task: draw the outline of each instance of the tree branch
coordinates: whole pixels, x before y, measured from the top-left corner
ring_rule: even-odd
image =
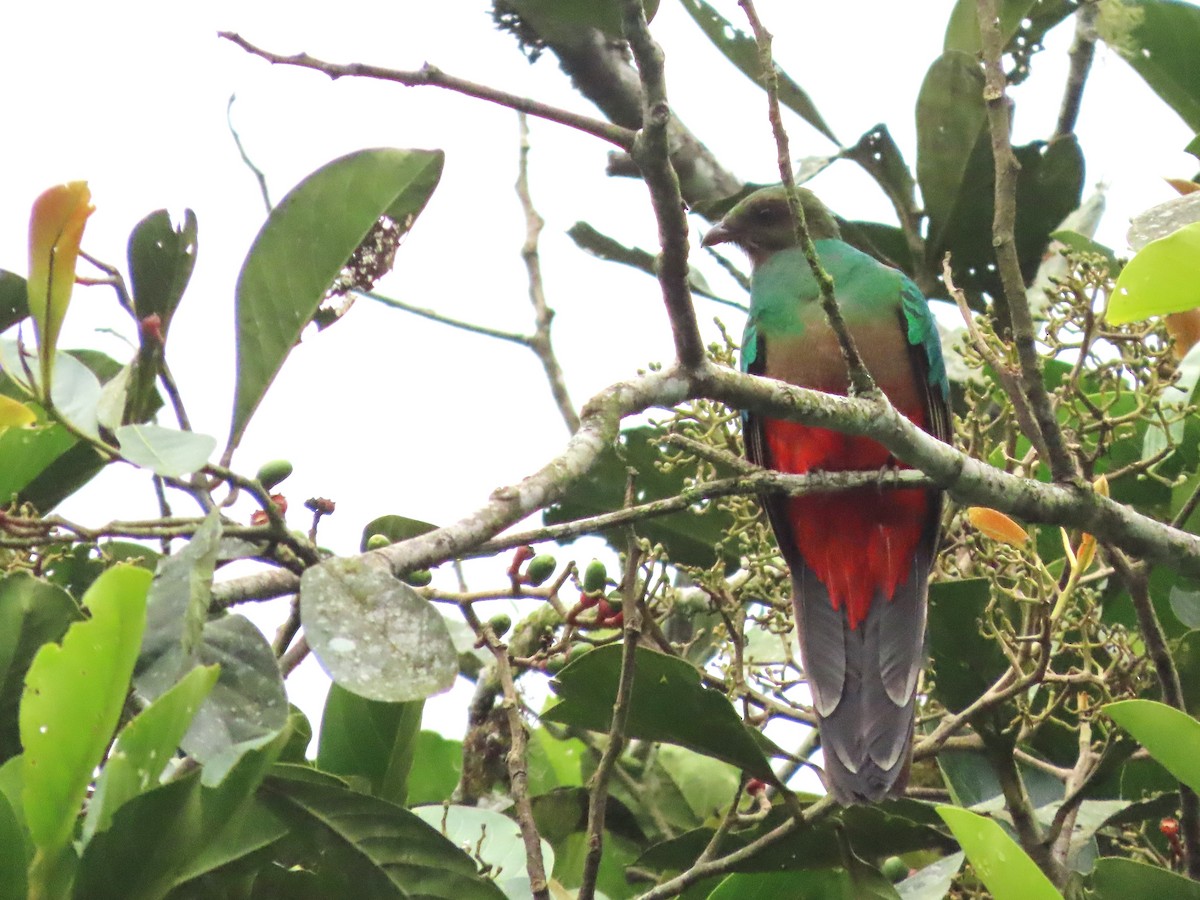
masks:
[[[643,95],[642,124],[630,150],[649,190],[657,223],[661,250],[658,259],[658,278],[672,327],[677,359],[686,371],[705,366],[705,350],[699,331],[689,285],[688,244],[688,225],[678,177],[670,161],[668,134],[671,115],[666,90],[664,55],[650,34],[641,0],[623,0],[623,30],[632,50],[640,75]]]
[[[995,206],[992,230],[997,263],[1021,369],[1023,386],[1049,455],[1046,461],[1055,481],[1078,485],[1082,482],[1078,464],[1068,450],[1043,379],[1041,362],[1015,244],[1016,182],[1019,165],[1013,152],[1010,139],[1010,101],[1006,94],[1006,81],[1001,62],[1003,47],[996,0],[978,0],[977,15],[980,27],[985,75],[984,97],[988,116],[995,170]]]
[[[566,387],[564,377],[551,343],[551,326],[554,314],[546,302],[540,266],[538,240],[544,221],[533,206],[528,181],[529,130],[525,113],[518,112],[520,139],[518,180],[515,187],[526,218],[526,237],[522,249],[522,257],[526,266],[529,285],[529,296],[535,312],[535,334],[529,342],[530,347],[541,362],[556,404],[569,432],[574,433],[579,427],[579,418]]]
[[[1070,135],[1074,132],[1081,106],[1082,96],[1094,57],[1097,36],[1096,23],[1099,7],[1098,0],[1083,0],[1075,15],[1075,34],[1069,53],[1070,65],[1057,123],[1052,140]]]
[[[439,87],[552,121],[594,136],[627,150],[633,146],[634,132],[626,128],[499,90],[450,75],[428,64],[417,70],[399,70],[359,63],[341,64],[321,60],[304,53],[282,55],[257,47],[235,32],[218,32],[218,37],[230,41],[246,51],[271,63],[310,69],[324,73],[333,79],[344,77],[358,77],[394,82],[412,87],[423,86]]]

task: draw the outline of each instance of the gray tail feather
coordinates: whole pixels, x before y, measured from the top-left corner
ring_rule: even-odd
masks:
[[[795,561],[792,567],[797,630],[803,663],[812,692],[824,751],[827,788],[838,804],[872,803],[888,796],[900,796],[906,787],[910,768],[916,683],[923,661],[928,562],[926,554],[917,554],[907,582],[899,587],[890,602],[877,595],[864,621],[851,631],[844,610],[834,610],[827,590],[804,564]]]

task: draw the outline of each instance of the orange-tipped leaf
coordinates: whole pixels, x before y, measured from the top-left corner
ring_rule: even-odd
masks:
[[[987,507],[970,507],[967,512],[969,520],[974,527],[989,538],[1018,547],[1024,546],[1028,541],[1029,535],[1018,523],[1003,513]]]

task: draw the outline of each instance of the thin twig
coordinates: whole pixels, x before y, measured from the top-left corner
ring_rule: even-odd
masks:
[[[528,344],[541,363],[556,404],[569,432],[573,433],[579,429],[579,418],[566,387],[563,373],[552,346],[551,329],[554,312],[547,305],[541,273],[538,240],[545,222],[533,206],[528,180],[529,131],[525,112],[518,112],[520,140],[518,179],[515,186],[526,218],[526,235],[522,250],[529,283],[529,297],[535,313],[535,333]]]
[[[495,659],[496,671],[504,697],[503,705],[509,732],[510,746],[506,760],[510,781],[510,790],[525,850],[527,870],[533,895],[536,900],[549,900],[550,893],[541,846],[541,839],[534,819],[528,784],[528,735],[520,712],[521,706],[513,675],[508,646],[501,642],[490,623],[483,623],[470,605],[464,605],[461,610],[469,625],[482,638]]]
[[[429,308],[417,306],[372,292],[361,292],[362,296],[387,306],[466,331],[526,346],[532,346],[533,339],[526,335],[510,332],[460,320],[446,315]]]
[[[820,290],[822,308],[837,339],[848,370],[851,396],[876,398],[882,397],[865,365],[846,324],[836,299],[833,280],[823,267],[807,228],[804,211],[796,190],[787,133],[783,126],[778,97],[778,79],[771,49],[772,35],[764,27],[751,0],[739,0],[755,35],[759,50],[764,86],[768,100],[769,117],[777,149],[778,168],[786,189],[798,245],[802,248]]]
[[[106,277],[103,283],[112,286],[117,296],[118,302],[123,309],[136,319],[137,317],[132,300],[121,272],[115,267],[105,263],[81,249],[79,255],[95,267],[105,273]]]
[[[243,162],[254,176],[258,184],[267,214],[272,211],[273,205],[271,201],[265,175],[261,169],[250,158],[245,149],[239,133],[232,122],[232,107],[236,98],[236,94],[231,94],[227,106],[226,116],[228,129],[234,141]]]
[[[1179,674],[1149,592],[1149,569],[1144,563],[1133,563],[1121,552],[1109,548],[1108,554],[1119,576],[1129,591],[1143,641],[1159,681],[1164,703],[1186,713],[1187,708]],[[1180,833],[1184,848],[1185,866],[1189,877],[1200,880],[1200,797],[1188,786],[1181,783],[1179,787],[1181,812]]]
[[[345,77],[360,77],[383,81],[390,81],[409,86],[434,86],[470,96],[555,122],[595,136],[624,149],[631,149],[635,132],[623,127],[502,91],[450,75],[428,64],[417,70],[399,70],[359,63],[341,64],[321,60],[304,53],[287,56],[259,48],[234,32],[219,32],[218,36],[271,63],[316,70],[334,79]]]
[[[671,114],[667,96],[663,52],[650,34],[641,0],[623,0],[623,31],[637,64],[643,92],[642,125],[629,149],[649,190],[658,228],[660,247],[658,278],[672,329],[677,359],[684,370],[701,370],[708,364],[690,292],[688,256],[688,224],[678,176],[670,160],[669,133]]]
[[[980,27],[985,75],[984,97],[989,124],[995,172],[995,206],[992,231],[1003,295],[1021,368],[1023,386],[1049,455],[1046,460],[1055,481],[1078,485],[1083,481],[1078,464],[1068,449],[1043,379],[1042,367],[1015,242],[1016,186],[1019,165],[1013,152],[1010,137],[1010,100],[1006,93],[1006,80],[1001,61],[1003,46],[996,0],[978,0],[977,15]]]

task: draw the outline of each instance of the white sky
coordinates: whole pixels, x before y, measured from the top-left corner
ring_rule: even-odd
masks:
[[[408,88],[267,65],[215,36],[229,29],[268,49],[410,69],[428,61],[454,74],[592,114],[595,110],[573,92],[550,54],[530,67],[511,38],[492,29],[485,0],[183,3],[65,1],[7,4],[0,87],[0,266],[25,275],[27,211],[42,189],[65,180],[88,179],[97,209],[86,229],[84,249],[124,269],[128,232],[148,211],[193,207],[199,218],[199,265],[172,329],[168,355],[196,428],[225,438],[233,388],[233,289],[242,260],[265,216],[256,184],[237,154],[225,124],[226,102],[236,92],[233,115],[248,151],[267,176],[275,202],[308,173],[343,153],[371,146],[444,148],[448,156],[442,181],[379,291],[505,330],[529,330],[530,314],[520,250],[525,226],[515,194],[517,135],[515,113],[433,88]],[[264,460],[287,456],[297,472],[285,485],[293,527],[308,527],[302,500],[315,495],[335,499],[338,512],[322,526],[323,543],[338,552],[354,552],[364,523],[388,512],[447,524],[477,506],[494,487],[520,479],[560,449],[565,433],[533,355],[522,348],[455,331],[361,300],[344,321],[296,349],[251,426],[235,466],[251,475]],[[532,121],[531,181],[535,204],[547,221],[541,247],[547,294],[558,314],[554,337],[577,406],[604,385],[671,356],[670,334],[654,282],[636,272],[590,259],[564,233],[579,218],[626,243],[654,249],[655,229],[646,193],[638,182],[603,176],[608,145],[551,123]],[[776,59],[809,92],[836,134],[848,144],[879,121],[886,121],[911,166],[915,164],[914,103],[926,68],[940,52],[950,0],[805,3],[759,0],[759,12],[776,36]],[[1174,195],[1161,177],[1191,177],[1197,161],[1181,151],[1193,135],[1115,54],[1099,47],[1078,130],[1088,163],[1087,183],[1108,183],[1109,211],[1097,237],[1122,252],[1128,217]],[[671,103],[684,120],[740,178],[766,182],[778,178],[763,95],[716,53],[675,0],[664,0],[653,30],[666,49]],[[1056,30],[1017,97],[1016,141],[1048,137],[1055,122],[1071,34],[1070,23]],[[122,465],[107,472],[61,510],[89,524],[155,513],[148,477]],[[62,346],[98,346],[124,362],[129,348],[97,327],[135,334],[107,288],[79,288],[66,321]],[[887,200],[856,166],[842,162],[812,184],[842,216],[893,221]],[[788,116],[794,156],[827,154],[831,144],[801,121]],[[464,693],[458,689],[427,712],[427,723],[461,732]],[[704,326],[718,313],[737,331],[734,311],[697,299]],[[719,0],[724,16],[746,28],[734,0]],[[301,703],[315,719],[321,692],[310,687]]]

